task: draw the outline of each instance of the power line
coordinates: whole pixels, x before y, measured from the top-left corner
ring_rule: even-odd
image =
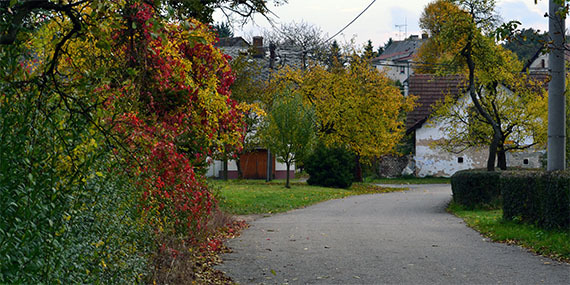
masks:
[[[326,43],[331,40],[339,34],[341,33],[353,23],[364,13],[377,1],[375,0],[373,0],[363,11],[358,14],[355,18],[339,31],[324,42],[325,43]]]

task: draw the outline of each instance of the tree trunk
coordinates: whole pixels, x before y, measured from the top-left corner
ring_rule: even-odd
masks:
[[[286,162],[286,186],[284,187],[288,188],[292,188],[290,186],[290,173],[289,175],[290,167],[290,162]]]
[[[493,139],[489,147],[489,155],[487,163],[487,171],[495,171],[495,161],[497,149],[501,139],[501,131],[500,127],[483,107],[479,101],[475,88],[475,63],[472,56],[473,50],[473,35],[470,34],[468,38],[468,42],[466,46],[461,53],[464,57],[466,61],[469,71],[469,89],[470,96],[479,114],[483,116],[486,120],[492,127],[494,132]]]
[[[363,180],[362,173],[362,169],[360,161],[360,157],[361,156],[357,155],[355,157],[355,162],[354,181],[357,182],[362,182]]]
[[[243,173],[241,167],[241,159],[239,155],[236,159],[237,171],[238,175],[238,179],[243,179]]]
[[[494,137],[490,145],[489,146],[489,153],[487,163],[487,171],[494,171],[495,169],[495,164],[497,153],[497,149],[498,141],[499,140]]]
[[[498,168],[502,170],[507,170],[506,153],[506,151],[500,147],[498,151],[497,152],[497,156]]]
[[[224,181],[227,181],[228,179],[228,162],[227,157],[225,160],[224,158],[223,165],[223,172],[222,177]]]

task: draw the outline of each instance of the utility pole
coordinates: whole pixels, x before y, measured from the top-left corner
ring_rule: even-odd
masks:
[[[269,147],[267,147],[267,165],[266,182],[270,182],[272,179],[272,156]],[[273,42],[269,44],[270,54],[270,59],[269,57],[270,63],[269,61],[270,73],[272,74],[275,67],[275,61],[276,55],[275,51],[276,47],[274,43]]]
[[[565,94],[565,21],[566,16],[562,5],[557,4],[555,0],[549,0],[549,35],[550,39],[549,48],[550,52],[549,57],[549,63],[551,75],[551,80],[549,84],[548,111],[547,171],[561,170],[565,170],[565,140],[566,105]]]

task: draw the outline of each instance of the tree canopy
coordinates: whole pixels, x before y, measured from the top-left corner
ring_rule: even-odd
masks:
[[[448,118],[453,118],[457,124],[478,124],[479,131],[458,133],[451,130],[447,130],[456,140],[447,140],[452,144],[465,142],[487,144],[489,148],[489,155],[487,163],[488,170],[494,170],[497,153],[499,168],[506,169],[505,150],[512,148],[524,148],[544,142],[544,132],[539,122],[545,122],[543,115],[545,110],[544,101],[545,96],[539,83],[533,83],[520,73],[522,66],[513,54],[496,43],[492,32],[499,22],[494,10],[494,0],[461,0],[455,1],[437,0],[427,6],[420,21],[423,28],[432,35],[426,44],[420,49],[420,61],[431,63],[434,72],[442,74],[465,73],[467,80],[467,90],[476,115],[467,121],[463,115],[457,114],[447,106],[438,115]],[[501,88],[505,86],[514,92],[515,96],[505,95]],[[525,145],[524,140],[530,136],[535,140]],[[468,137],[472,134],[478,134],[480,137]],[[521,119],[522,114],[529,117]]]
[[[305,100],[314,106],[316,114],[317,133],[321,141],[330,146],[340,146],[348,148],[360,157],[367,158],[378,156],[391,152],[404,134],[403,122],[401,118],[401,113],[412,108],[415,97],[403,97],[397,87],[393,86],[388,78],[369,65],[367,61],[355,54],[346,56],[351,59],[346,66],[329,70],[325,66],[317,65],[304,72],[297,70],[284,70],[273,81],[276,90],[292,84]]]

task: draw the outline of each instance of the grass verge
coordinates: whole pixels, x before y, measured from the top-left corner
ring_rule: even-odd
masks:
[[[461,206],[452,202],[448,208],[449,211],[459,217],[464,219],[468,226],[473,228],[494,241],[503,243],[520,245],[536,253],[559,261],[570,262],[570,231],[548,230],[541,229],[532,225],[522,224],[512,221],[504,221],[502,218],[502,210],[491,210],[485,209],[467,210]]]
[[[399,177],[395,178],[378,178],[365,181],[368,183],[381,184],[450,184],[450,178],[438,177],[426,177],[422,178],[416,177]]]
[[[218,191],[219,207],[224,211],[235,215],[258,214],[285,212],[294,209],[305,207],[323,201],[356,195],[382,193],[406,190],[401,188],[399,189],[381,187],[365,183],[355,183],[348,189],[329,188],[309,185],[304,182],[292,182],[290,190],[284,187],[285,183],[281,181],[274,181],[267,183],[260,180],[244,180],[240,181],[213,181],[211,182]]]

